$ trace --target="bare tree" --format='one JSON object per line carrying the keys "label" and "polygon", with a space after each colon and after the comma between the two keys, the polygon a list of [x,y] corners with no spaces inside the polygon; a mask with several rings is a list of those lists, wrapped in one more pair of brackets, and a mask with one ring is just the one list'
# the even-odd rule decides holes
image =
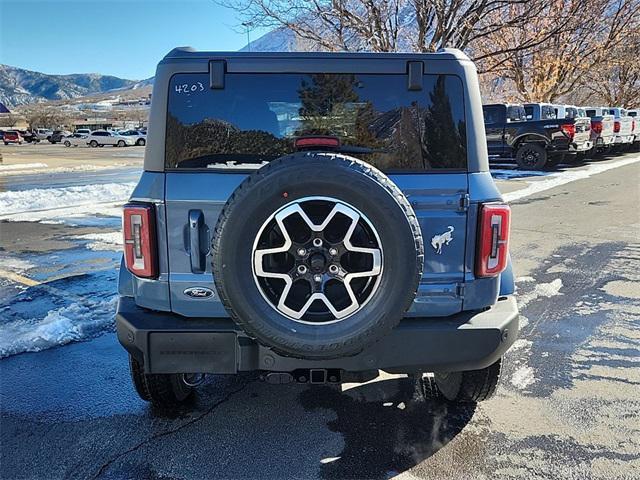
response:
{"label": "bare tree", "polygon": [[640,0],[291,0],[214,0],[238,11],[247,24],[290,31],[295,36],[294,47],[301,50],[352,51],[407,51],[426,52],[448,47],[463,49],[476,63],[480,72],[483,93],[493,98],[514,101],[556,101],[560,99],[576,100],[594,96],[609,104],[629,104],[638,99],[640,24]]}
{"label": "bare tree", "polygon": [[[366,51],[379,52],[408,51],[427,52],[446,47],[465,49],[506,28],[521,29],[534,17],[544,12],[552,0],[292,0],[219,0],[222,4],[239,12],[244,20],[243,24],[291,31],[308,49],[332,51]],[[494,52],[481,51],[482,59],[514,50],[533,48],[545,38],[531,38],[520,44],[498,49]],[[563,22],[557,22],[547,35],[562,29]]]}
{"label": "bare tree", "polygon": [[49,107],[36,104],[23,109],[22,112],[31,129],[38,128],[47,128],[54,129],[65,125],[69,122],[69,118],[67,114],[58,108],[49,106]]}
{"label": "bare tree", "polygon": [[9,114],[4,114],[0,115],[0,127],[14,127],[18,121],[20,117],[19,116],[12,113],[7,113]]}
{"label": "bare tree", "polygon": [[[476,48],[480,54],[480,71],[503,80],[515,93],[516,99],[522,101],[545,101],[552,102],[562,98],[575,99],[588,81],[593,81],[594,71],[605,77],[610,74],[614,64],[611,60],[619,49],[625,48],[632,37],[637,38],[640,16],[640,0],[557,0],[550,4],[544,14],[532,18],[525,28],[505,29],[490,35],[485,39],[487,43],[478,44]],[[616,67],[619,74],[626,76],[634,60],[627,57]],[[530,43],[536,39],[544,39],[535,46],[514,51],[509,51],[510,46]],[[558,29],[557,23],[563,21],[562,29]],[[505,53],[495,54],[498,49],[503,49]],[[516,8],[528,8],[523,5]]]}
{"label": "bare tree", "polygon": [[581,100],[597,99],[604,104],[628,107],[640,107],[640,101],[640,45],[640,35],[637,35],[615,49],[607,59],[585,73],[584,83],[578,97]]}

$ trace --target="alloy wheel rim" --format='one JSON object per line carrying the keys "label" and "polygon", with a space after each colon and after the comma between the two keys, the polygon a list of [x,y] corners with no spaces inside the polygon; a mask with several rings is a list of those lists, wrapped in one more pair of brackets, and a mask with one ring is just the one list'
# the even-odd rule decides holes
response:
{"label": "alloy wheel rim", "polygon": [[524,157],[526,165],[531,166],[531,165],[535,165],[537,161],[539,156],[537,152],[533,150],[526,150],[525,153]]}
{"label": "alloy wheel rim", "polygon": [[262,296],[271,307],[292,321],[308,324],[319,325],[340,322],[360,311],[374,295],[380,283],[383,271],[383,250],[378,233],[367,217],[354,207],[343,201],[329,197],[304,197],[287,204],[272,214],[261,226],[254,242],[252,253],[252,269],[255,282]]}

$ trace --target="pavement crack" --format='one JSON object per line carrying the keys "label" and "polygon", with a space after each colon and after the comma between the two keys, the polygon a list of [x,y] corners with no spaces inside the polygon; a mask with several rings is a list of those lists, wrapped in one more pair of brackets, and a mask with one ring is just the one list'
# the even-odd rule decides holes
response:
{"label": "pavement crack", "polygon": [[149,437],[130,448],[116,455],[103,464],[101,466],[96,474],[91,478],[94,480],[99,479],[108,469],[112,465],[118,460],[152,442],[158,439],[178,432],[198,422],[210,414],[216,409],[231,399],[235,395],[241,392],[254,382],[250,381],[240,387],[231,391],[222,398],[216,402],[204,412],[188,421],[174,428],[157,433]]}

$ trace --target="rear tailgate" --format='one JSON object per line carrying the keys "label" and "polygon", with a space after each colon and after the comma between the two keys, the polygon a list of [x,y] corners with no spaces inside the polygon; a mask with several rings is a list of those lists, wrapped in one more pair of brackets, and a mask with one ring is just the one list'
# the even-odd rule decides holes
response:
{"label": "rear tailgate", "polygon": [[[218,217],[227,199],[244,178],[245,174],[193,173],[166,173],[166,211],[168,230],[169,283],[172,311],[187,316],[228,316],[216,295],[209,297],[189,296],[186,292],[194,288],[205,288],[215,292],[212,270],[210,245]],[[391,175],[391,179],[405,192],[419,220],[425,246],[424,272],[414,306],[409,312],[409,316],[434,316],[449,315],[462,310],[462,287],[465,276],[465,253],[467,225],[467,174],[435,174],[431,175]],[[438,238],[450,231],[452,240],[437,252]]]}
{"label": "rear tailgate", "polygon": [[633,126],[633,117],[621,117],[615,120],[616,122],[620,122],[620,129],[617,135],[620,136],[627,136],[632,134]]}
{"label": "rear tailgate", "polygon": [[610,137],[614,135],[614,117],[610,115],[609,115],[602,117],[602,131],[601,136],[604,137]]}
{"label": "rear tailgate", "polygon": [[591,131],[590,133],[591,123],[589,117],[579,117],[575,119],[575,128],[574,143],[579,146],[590,140]]}

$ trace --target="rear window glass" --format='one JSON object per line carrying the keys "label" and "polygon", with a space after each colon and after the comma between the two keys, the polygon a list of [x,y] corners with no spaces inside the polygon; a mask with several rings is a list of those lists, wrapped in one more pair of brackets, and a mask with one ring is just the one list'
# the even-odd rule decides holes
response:
{"label": "rear window glass", "polygon": [[527,120],[532,120],[533,118],[533,107],[531,106],[525,106],[524,109],[525,109],[526,117]]}
{"label": "rear window glass", "polygon": [[504,108],[497,106],[484,106],[483,108],[484,122],[490,124],[504,122]]}
{"label": "rear window glass", "polygon": [[337,150],[362,159],[385,171],[401,171],[443,169],[466,169],[466,131],[462,82],[458,77],[445,75],[424,75],[423,90],[408,91],[406,75],[303,74],[225,74],[225,89],[209,89],[209,74],[176,74],[170,81],[166,133],[166,168],[220,168],[239,169],[258,168],[265,163],[296,150],[295,141],[301,137],[328,136],[338,138],[339,146]]}
{"label": "rear window glass", "polygon": [[556,113],[554,109],[552,107],[548,106],[542,106],[541,111],[541,115],[542,119],[556,119]]}
{"label": "rear window glass", "polygon": [[509,106],[507,109],[507,115],[508,121],[513,122],[518,122],[526,120],[526,114],[523,107],[519,106]]}

